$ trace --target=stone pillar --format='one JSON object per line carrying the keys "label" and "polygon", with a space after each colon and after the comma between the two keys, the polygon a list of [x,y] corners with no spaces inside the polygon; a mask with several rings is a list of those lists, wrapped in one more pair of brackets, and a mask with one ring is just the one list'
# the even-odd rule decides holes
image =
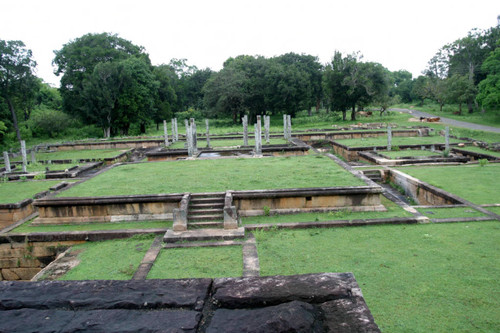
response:
{"label": "stone pillar", "polygon": [[431,145],[431,151],[434,152],[435,150],[435,146],[433,145]]}
{"label": "stone pillar", "polygon": [[292,133],[291,116],[289,115],[287,115],[287,134],[288,140],[291,140],[292,138]]}
{"label": "stone pillar", "polygon": [[186,143],[188,152],[188,156],[191,157],[193,156],[194,148],[193,150],[192,134],[192,130],[191,126],[188,126],[186,129]]}
{"label": "stone pillar", "polygon": [[449,151],[449,126],[446,126],[445,129],[445,151]]}
{"label": "stone pillar", "polygon": [[287,124],[287,116],[285,113],[283,116],[283,127],[284,139],[287,140],[288,140],[287,133],[288,135]]}
{"label": "stone pillar", "polygon": [[244,115],[243,119],[242,117],[243,131],[243,145],[248,146],[248,116],[246,115]]}
{"label": "stone pillar", "polygon": [[[261,155],[262,153],[262,147],[261,138],[260,125],[259,127],[257,122],[254,126],[255,138],[255,154],[257,155]],[[258,117],[260,118],[259,115]],[[258,120],[260,120],[259,118]]]}
{"label": "stone pillar", "polygon": [[36,163],[36,153],[35,149],[32,149],[31,152],[31,163],[34,164]]}
{"label": "stone pillar", "polygon": [[186,139],[185,148],[188,148],[188,136],[189,120],[187,119],[184,120],[186,130],[185,141]]}
{"label": "stone pillar", "polygon": [[270,116],[264,116],[264,120],[265,136],[265,140],[268,145],[270,142],[270,137],[269,133],[270,129]]}
{"label": "stone pillar", "polygon": [[190,123],[192,139],[193,154],[196,154],[198,150],[197,149],[197,132],[195,120],[194,118],[190,118]]}
{"label": "stone pillar", "polygon": [[178,127],[177,118],[174,118],[175,122],[175,141],[177,142],[179,140],[178,133]]}
{"label": "stone pillar", "polygon": [[167,128],[167,124],[166,120],[163,120],[164,134],[164,142],[166,147],[170,146],[169,145],[168,132]]}
{"label": "stone pillar", "polygon": [[389,125],[387,128],[387,150],[390,151],[391,151],[392,139],[392,133],[391,128]]}
{"label": "stone pillar", "polygon": [[207,148],[210,148],[210,144],[209,127],[209,119],[205,119],[206,125],[206,136],[207,144]]}
{"label": "stone pillar", "polygon": [[176,142],[178,140],[175,140],[175,127],[174,120],[173,117],[170,121],[172,128],[172,143]]}
{"label": "stone pillar", "polygon": [[25,174],[27,172],[26,168],[27,164],[26,149],[26,145],[24,140],[21,140],[21,145],[22,163],[22,170]]}
{"label": "stone pillar", "polygon": [[4,151],[3,153],[5,168],[6,168],[6,172],[11,172],[10,161],[9,157],[8,152]]}

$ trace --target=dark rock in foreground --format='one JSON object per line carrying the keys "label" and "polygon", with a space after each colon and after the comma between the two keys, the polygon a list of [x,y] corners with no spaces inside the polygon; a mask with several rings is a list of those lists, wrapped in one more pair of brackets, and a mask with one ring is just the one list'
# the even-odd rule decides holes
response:
{"label": "dark rock in foreground", "polygon": [[358,284],[351,273],[323,273],[302,275],[241,278],[163,280],[104,281],[53,281],[31,282],[0,282],[0,332],[295,332],[380,332],[362,296]]}

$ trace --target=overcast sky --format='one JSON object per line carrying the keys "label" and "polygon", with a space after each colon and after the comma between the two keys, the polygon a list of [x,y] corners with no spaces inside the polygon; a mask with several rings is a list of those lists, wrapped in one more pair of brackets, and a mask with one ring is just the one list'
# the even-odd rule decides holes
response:
{"label": "overcast sky", "polygon": [[336,49],[348,54],[359,50],[364,56],[364,60],[378,62],[392,71],[406,69],[416,77],[424,70],[428,61],[440,47],[466,35],[473,28],[487,29],[497,24],[497,17],[500,13],[500,1],[480,0],[473,1],[423,0],[412,1],[366,0],[353,1],[321,0],[286,1],[278,0],[168,0],[160,1],[144,0],[140,1],[118,0],[0,0],[0,40],[21,40],[31,49],[38,64],[37,75],[52,84],[59,86],[59,78],[54,75],[51,63],[54,57],[53,51],[61,49],[64,44],[87,33],[111,32],[144,47],[154,64],[168,63],[172,58],[187,58],[189,64],[202,68],[208,67],[219,71],[225,59],[243,54],[271,57],[289,52],[304,53],[318,56],[322,63],[328,62]]}

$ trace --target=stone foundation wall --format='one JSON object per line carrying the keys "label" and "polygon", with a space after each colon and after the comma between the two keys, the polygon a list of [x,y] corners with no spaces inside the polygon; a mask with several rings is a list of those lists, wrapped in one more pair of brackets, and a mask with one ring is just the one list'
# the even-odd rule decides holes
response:
{"label": "stone foundation wall", "polygon": [[173,210],[179,207],[179,203],[182,198],[182,194],[167,194],[163,195],[141,195],[125,196],[103,197],[61,198],[52,198],[36,200],[34,204],[38,209],[39,213],[39,217],[34,220],[33,224],[57,224],[78,223],[101,222],[135,221],[148,220],[172,220]]}
{"label": "stone foundation wall", "polygon": [[[0,280],[22,280],[29,281],[42,269],[47,265],[54,260],[58,253],[73,245],[84,242],[85,241],[63,241],[61,242],[8,242],[0,244]],[[6,241],[5,237],[2,241]]]}
{"label": "stone foundation wall", "polygon": [[164,139],[154,139],[152,140],[140,140],[136,141],[132,140],[120,141],[98,142],[76,143],[53,145],[48,146],[51,149],[55,149],[59,151],[74,150],[104,149],[117,149],[140,148],[159,147],[164,143]]}
{"label": "stone foundation wall", "polygon": [[22,219],[30,215],[35,211],[32,205],[33,199],[27,199],[20,202],[12,204],[0,204],[0,229],[2,229],[13,224]]}
{"label": "stone foundation wall", "polygon": [[241,216],[258,215],[262,215],[266,209],[271,213],[286,212],[315,211],[341,209],[370,210],[379,210],[383,209],[380,199],[380,195],[381,191],[380,187],[372,187],[364,186],[358,187],[319,188],[278,190],[250,191],[233,191],[234,205]]}
{"label": "stone foundation wall", "polygon": [[423,182],[400,171],[396,170],[386,170],[387,175],[386,176],[391,182],[398,185],[404,189],[407,196],[409,196],[420,205],[430,205],[432,206],[443,205],[463,204],[459,199],[440,189]]}

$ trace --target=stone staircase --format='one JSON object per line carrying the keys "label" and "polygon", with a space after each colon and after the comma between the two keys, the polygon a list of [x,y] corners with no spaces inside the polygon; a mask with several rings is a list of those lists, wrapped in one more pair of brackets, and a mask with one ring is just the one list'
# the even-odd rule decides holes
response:
{"label": "stone staircase", "polygon": [[188,229],[205,228],[224,228],[224,208],[225,192],[217,192],[215,193],[206,193],[192,194],[189,204],[187,220],[188,220]]}
{"label": "stone staircase", "polygon": [[381,183],[383,181],[382,176],[380,170],[363,170],[363,174],[367,177],[373,181],[377,183]]}

